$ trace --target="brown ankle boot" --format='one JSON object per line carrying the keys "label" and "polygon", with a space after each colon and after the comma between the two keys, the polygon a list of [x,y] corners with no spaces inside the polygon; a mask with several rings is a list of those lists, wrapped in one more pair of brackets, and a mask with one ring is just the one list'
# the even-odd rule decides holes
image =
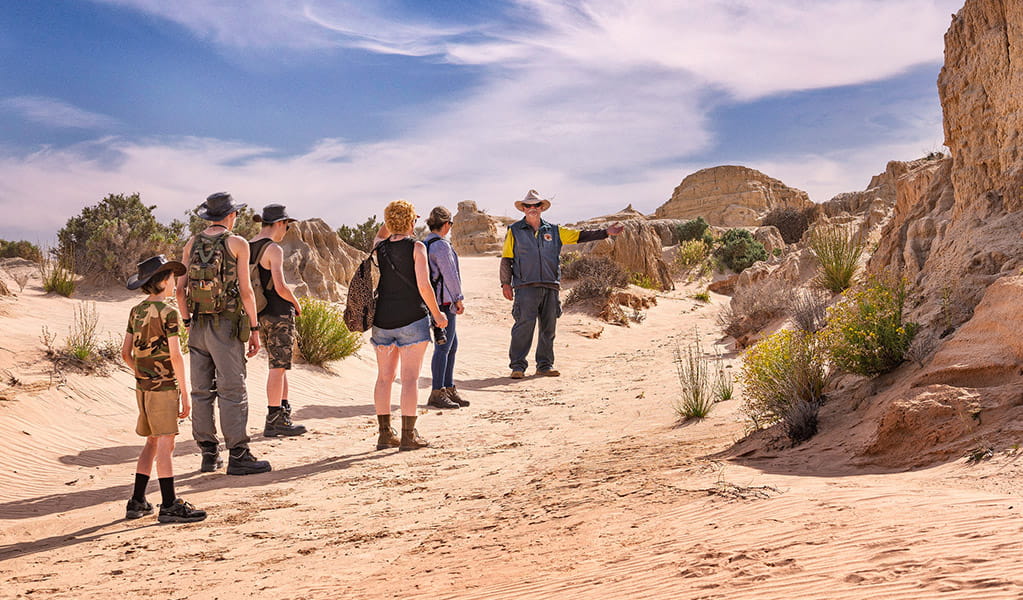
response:
{"label": "brown ankle boot", "polygon": [[463,399],[459,394],[455,386],[450,386],[452,387],[442,388],[446,393],[448,399],[460,407],[466,407],[470,405],[469,401]]}
{"label": "brown ankle boot", "polygon": [[396,447],[400,446],[400,441],[394,429],[390,425],[390,414],[385,415],[377,415],[379,430],[379,434],[376,449],[379,450]]}
{"label": "brown ankle boot", "polygon": [[441,388],[443,389],[432,390],[426,405],[434,408],[445,409],[457,409],[460,405],[451,400],[446,393],[447,388]]}
{"label": "brown ankle boot", "polygon": [[420,437],[415,427],[417,417],[413,416],[402,416],[402,434],[400,442],[399,451],[415,450],[421,448],[429,446],[429,442]]}

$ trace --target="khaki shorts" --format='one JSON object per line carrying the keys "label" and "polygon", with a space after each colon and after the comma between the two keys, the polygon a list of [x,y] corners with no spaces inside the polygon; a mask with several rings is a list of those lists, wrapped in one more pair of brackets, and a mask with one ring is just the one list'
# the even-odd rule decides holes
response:
{"label": "khaki shorts", "polygon": [[144,437],[178,434],[179,391],[177,389],[161,391],[147,391],[136,389],[136,394],[139,413],[136,429],[137,434]]}
{"label": "khaki shorts", "polygon": [[269,369],[291,369],[292,363],[295,329],[295,318],[292,314],[287,316],[276,316],[264,315],[259,317],[261,342],[269,357]]}

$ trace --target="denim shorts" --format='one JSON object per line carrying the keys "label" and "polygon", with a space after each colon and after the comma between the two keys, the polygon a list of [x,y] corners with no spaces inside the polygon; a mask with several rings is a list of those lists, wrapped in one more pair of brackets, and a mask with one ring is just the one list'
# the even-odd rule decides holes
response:
{"label": "denim shorts", "polygon": [[393,346],[402,347],[430,341],[431,325],[430,319],[428,316],[402,327],[394,329],[384,329],[373,326],[370,341],[375,346]]}

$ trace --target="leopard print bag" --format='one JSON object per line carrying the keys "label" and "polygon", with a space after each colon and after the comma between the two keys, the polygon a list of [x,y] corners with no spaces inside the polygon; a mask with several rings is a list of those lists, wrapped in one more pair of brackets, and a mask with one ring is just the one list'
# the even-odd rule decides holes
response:
{"label": "leopard print bag", "polygon": [[376,307],[377,298],[375,277],[377,270],[371,253],[358,267],[349,284],[348,294],[343,317],[344,322],[350,331],[357,332],[363,332],[372,328]]}

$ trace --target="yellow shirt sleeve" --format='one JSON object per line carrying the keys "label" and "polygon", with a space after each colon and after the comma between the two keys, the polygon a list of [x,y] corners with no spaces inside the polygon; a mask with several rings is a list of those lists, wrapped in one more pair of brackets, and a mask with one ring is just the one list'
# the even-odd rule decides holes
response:
{"label": "yellow shirt sleeve", "polygon": [[514,238],[510,229],[507,230],[502,252],[502,258],[514,258]]}
{"label": "yellow shirt sleeve", "polygon": [[559,226],[560,237],[563,245],[577,244],[580,236],[580,231]]}

